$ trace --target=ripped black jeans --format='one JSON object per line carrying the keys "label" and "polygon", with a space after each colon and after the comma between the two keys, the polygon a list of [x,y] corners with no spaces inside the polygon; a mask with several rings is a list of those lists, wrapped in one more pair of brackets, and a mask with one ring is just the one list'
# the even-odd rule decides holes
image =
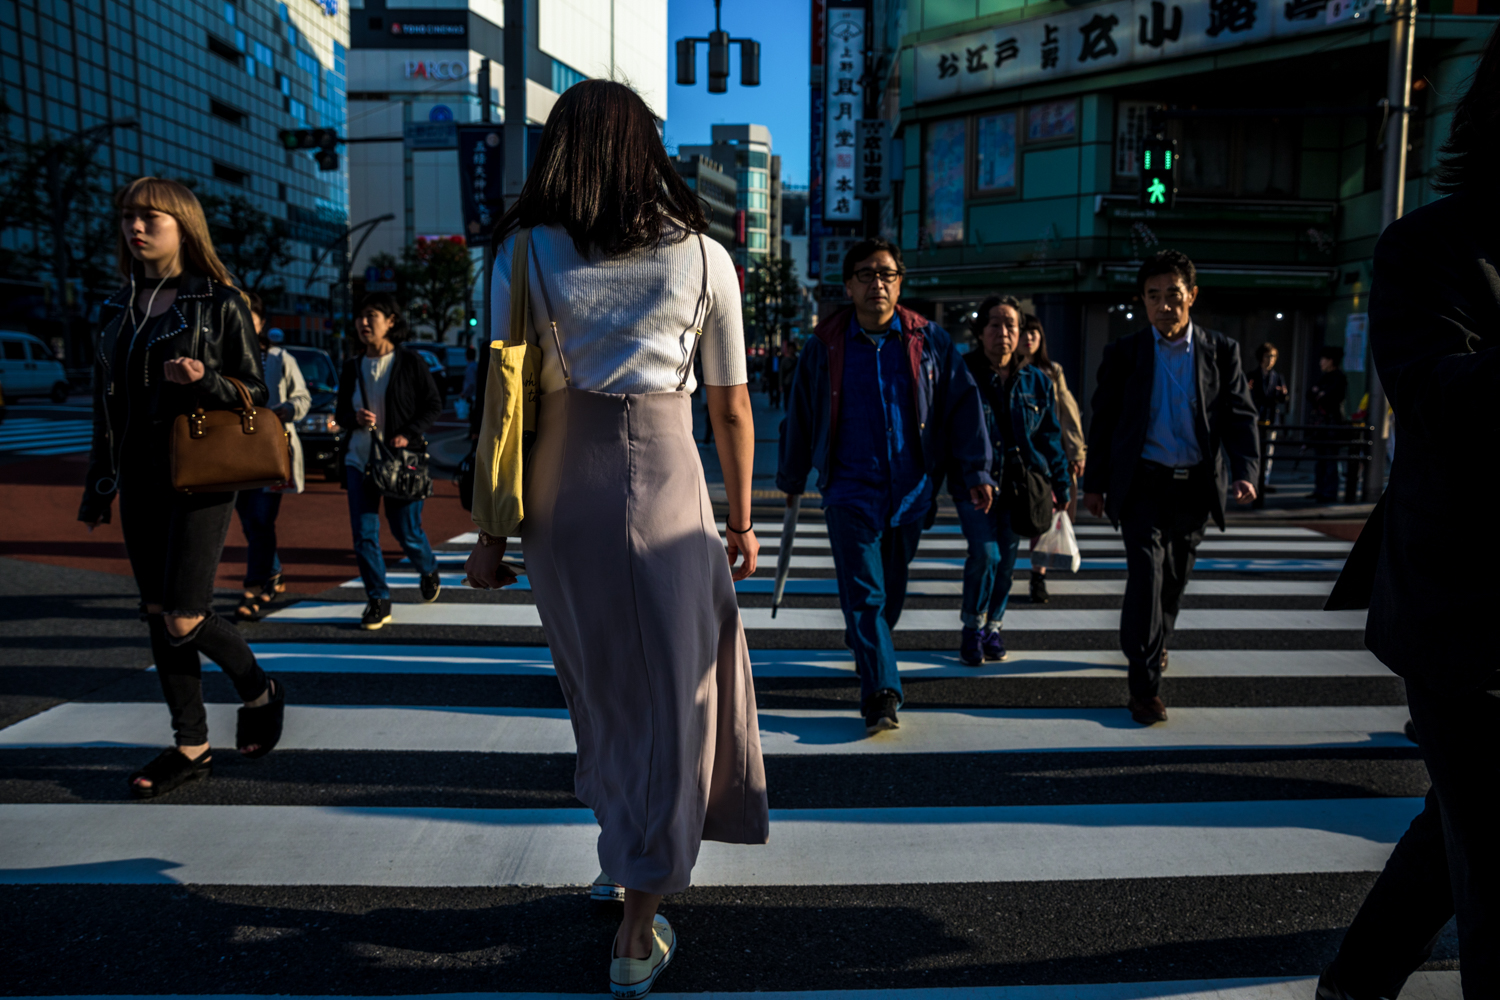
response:
{"label": "ripped black jeans", "polygon": [[[235,493],[183,494],[173,489],[167,468],[140,462],[131,467],[128,456],[120,487],[119,500],[122,534],[141,597],[143,613],[148,606],[161,607],[163,614],[146,614],[159,681],[170,712],[177,746],[195,746],[208,742],[207,716],[202,697],[200,653],[217,663],[230,679],[242,701],[253,701],[266,691],[266,679],[246,641],[235,627],[212,611],[213,587],[234,507]],[[197,628],[184,637],[173,637],[166,627],[164,615],[206,616]]]}

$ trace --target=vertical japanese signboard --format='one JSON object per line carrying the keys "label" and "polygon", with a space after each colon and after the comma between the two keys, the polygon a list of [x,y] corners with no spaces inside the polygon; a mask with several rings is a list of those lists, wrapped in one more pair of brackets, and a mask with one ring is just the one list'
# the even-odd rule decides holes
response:
{"label": "vertical japanese signboard", "polygon": [[808,227],[809,241],[808,278],[817,279],[821,272],[820,245],[827,234],[823,219],[823,129],[825,46],[826,9],[825,0],[811,0],[810,86],[809,207]]}
{"label": "vertical japanese signboard", "polygon": [[889,122],[881,119],[859,121],[857,131],[858,155],[856,180],[858,197],[864,200],[879,200],[889,197],[891,192],[891,178],[889,166],[891,140]]}
{"label": "vertical japanese signboard", "polygon": [[465,235],[470,246],[481,246],[487,242],[500,213],[503,202],[503,168],[504,156],[503,133],[501,125],[478,124],[457,126],[460,181],[460,195]]}
{"label": "vertical japanese signboard", "polygon": [[857,188],[858,122],[864,117],[863,79],[867,41],[867,12],[865,6],[830,3],[827,10],[823,137],[825,149],[823,179],[823,217],[825,222],[859,222],[863,212]]}

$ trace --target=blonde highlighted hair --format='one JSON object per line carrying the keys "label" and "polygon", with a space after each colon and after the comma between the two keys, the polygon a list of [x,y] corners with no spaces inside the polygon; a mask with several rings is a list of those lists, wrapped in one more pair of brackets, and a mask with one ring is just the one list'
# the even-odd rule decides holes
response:
{"label": "blonde highlighted hair", "polygon": [[[205,212],[191,189],[177,181],[149,176],[129,182],[114,196],[117,217],[127,209],[150,209],[170,215],[177,221],[181,243],[181,262],[184,266],[228,287],[235,287],[235,283],[214,249]],[[137,263],[131,253],[122,229],[117,229],[117,256],[120,273],[128,279],[132,276]]]}

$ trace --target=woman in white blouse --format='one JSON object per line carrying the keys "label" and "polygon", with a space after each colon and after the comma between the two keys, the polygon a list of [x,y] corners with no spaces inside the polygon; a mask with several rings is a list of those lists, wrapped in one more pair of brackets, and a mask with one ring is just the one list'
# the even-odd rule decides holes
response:
{"label": "woman in white blouse", "polygon": [[[611,990],[621,1000],[643,998],[676,952],[676,934],[657,910],[662,895],[687,889],[702,839],[757,845],[768,837],[767,803],[749,658],[733,583],[754,573],[758,548],[751,523],[750,489],[754,442],[737,277],[727,251],[702,235],[708,226],[700,202],[673,169],[651,112],[636,93],[620,83],[590,79],[567,90],[550,113],[524,193],[500,222],[491,297],[492,341],[507,341],[512,265],[519,230],[528,232],[531,321],[525,335],[544,350],[537,436],[527,469],[521,534],[526,569],[579,745],[574,794],[593,810],[601,827],[593,899],[623,899],[625,913],[611,953]],[[728,498],[727,546],[719,537],[692,428],[693,355],[699,354]],[[482,533],[466,568],[471,586],[495,587],[506,542]]]}

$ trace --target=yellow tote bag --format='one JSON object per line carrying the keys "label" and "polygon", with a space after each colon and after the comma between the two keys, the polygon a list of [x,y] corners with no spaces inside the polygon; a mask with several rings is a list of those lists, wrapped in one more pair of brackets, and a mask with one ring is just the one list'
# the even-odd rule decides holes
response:
{"label": "yellow tote bag", "polygon": [[484,406],[476,459],[472,519],[479,528],[495,537],[517,536],[523,517],[524,468],[536,431],[542,349],[526,337],[531,322],[527,260],[530,229],[520,229],[517,234],[512,255],[508,340],[491,341]]}

